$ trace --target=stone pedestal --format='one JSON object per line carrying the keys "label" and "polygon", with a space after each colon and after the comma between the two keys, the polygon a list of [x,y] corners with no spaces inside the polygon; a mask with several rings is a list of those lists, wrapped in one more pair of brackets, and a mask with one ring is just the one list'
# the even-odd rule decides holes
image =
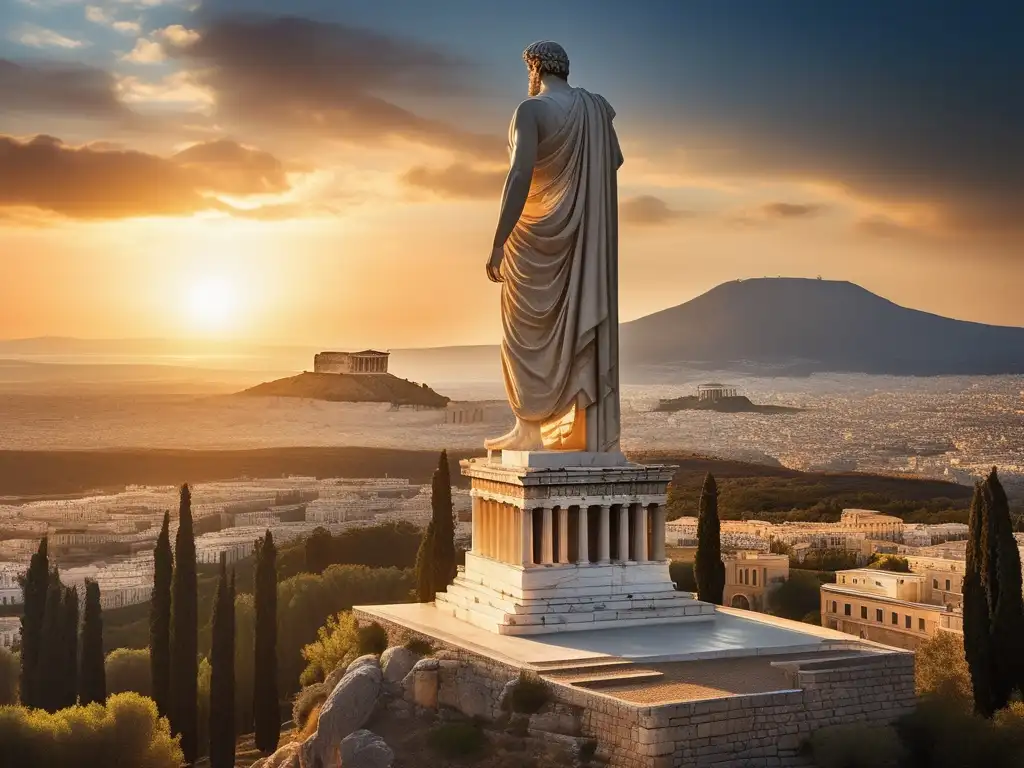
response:
{"label": "stone pedestal", "polygon": [[665,555],[665,507],[667,488],[675,467],[631,464],[617,454],[547,453],[462,461],[462,474],[471,478],[473,509],[473,547],[454,583],[436,597],[436,607],[474,625],[502,634],[522,635],[713,618],[715,608],[673,588]]}

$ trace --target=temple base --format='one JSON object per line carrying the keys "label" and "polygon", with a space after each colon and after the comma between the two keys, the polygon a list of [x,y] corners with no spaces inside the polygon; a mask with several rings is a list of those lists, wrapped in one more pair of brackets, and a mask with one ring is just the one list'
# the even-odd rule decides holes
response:
{"label": "temple base", "polygon": [[500,461],[476,459],[462,462],[462,473],[471,478],[473,503],[473,547],[454,583],[436,597],[437,610],[498,634],[520,635],[713,619],[715,606],[697,601],[691,593],[677,591],[672,583],[665,554],[665,499],[674,467],[631,464],[620,455],[573,452],[504,452]]}

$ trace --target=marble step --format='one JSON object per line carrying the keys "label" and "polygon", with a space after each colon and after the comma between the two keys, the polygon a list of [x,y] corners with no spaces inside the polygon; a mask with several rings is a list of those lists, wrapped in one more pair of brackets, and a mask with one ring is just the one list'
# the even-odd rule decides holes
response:
{"label": "marble step", "polygon": [[664,677],[661,671],[638,669],[629,671],[603,673],[596,673],[592,675],[582,675],[572,678],[560,678],[558,682],[565,682],[575,686],[593,689],[605,687],[611,687],[658,680]]}
{"label": "marble step", "polygon": [[528,590],[521,598],[505,592],[498,592],[485,581],[468,578],[459,573],[453,584],[488,595],[495,599],[506,601],[509,605],[529,605],[541,601],[549,605],[568,604],[579,604],[586,601],[607,602],[613,600],[619,601],[676,600],[693,600],[692,593],[660,588],[662,585],[634,585],[627,589],[622,588],[615,592],[598,586],[588,587],[567,587],[545,590]]}
{"label": "marble step", "polygon": [[566,681],[581,675],[601,675],[607,673],[617,673],[628,670],[634,666],[633,662],[626,659],[612,657],[606,660],[582,660],[578,662],[556,662],[550,666],[542,667],[535,666],[535,671],[544,676],[561,681]]}

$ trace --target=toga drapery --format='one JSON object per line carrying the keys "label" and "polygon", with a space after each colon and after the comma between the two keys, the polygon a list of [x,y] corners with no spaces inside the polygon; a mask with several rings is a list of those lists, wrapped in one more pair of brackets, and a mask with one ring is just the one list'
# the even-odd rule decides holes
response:
{"label": "toga drapery", "polygon": [[612,123],[615,112],[604,98],[577,87],[571,91],[569,113],[560,129],[540,142],[528,199],[522,216],[504,246],[502,302],[503,339],[501,349],[504,382],[514,415],[525,421],[545,421],[563,416],[574,403],[586,411],[587,451],[618,451],[619,437],[617,173],[619,149]]}

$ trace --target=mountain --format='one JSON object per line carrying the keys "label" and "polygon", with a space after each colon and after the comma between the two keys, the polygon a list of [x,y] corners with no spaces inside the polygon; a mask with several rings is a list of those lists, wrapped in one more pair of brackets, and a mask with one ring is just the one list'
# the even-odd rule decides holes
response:
{"label": "mountain", "polygon": [[994,326],[957,320],[903,307],[849,282],[793,278],[763,278],[727,282],[688,302],[621,325],[622,367],[677,365],[722,369],[784,369],[787,373],[824,371],[903,375],[975,374],[1024,374],[1024,328]]}

